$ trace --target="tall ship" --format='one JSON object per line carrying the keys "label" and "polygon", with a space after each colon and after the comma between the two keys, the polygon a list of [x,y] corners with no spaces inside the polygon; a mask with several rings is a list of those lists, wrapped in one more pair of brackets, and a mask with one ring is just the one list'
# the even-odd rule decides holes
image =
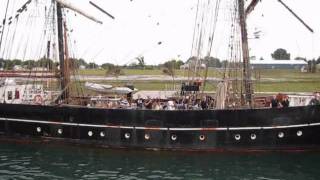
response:
{"label": "tall ship", "polygon": [[[254,0],[245,6],[245,0],[234,0],[233,15],[234,23],[232,31],[235,35],[231,38],[238,38],[237,45],[234,44],[230,62],[226,70],[225,77],[218,83],[215,95],[207,96],[201,89],[206,84],[206,77],[200,77],[197,73],[201,67],[201,61],[196,57],[194,61],[189,63],[190,74],[188,80],[182,84],[178,97],[166,100],[162,99],[157,100],[159,104],[165,104],[166,107],[148,108],[148,99],[135,99],[135,106],[127,105],[133,102],[131,97],[135,90],[133,87],[114,87],[107,85],[86,82],[85,86],[93,90],[110,92],[122,94],[121,98],[97,97],[71,94],[78,88],[70,83],[78,76],[71,76],[73,72],[68,43],[68,33],[66,17],[67,11],[75,11],[98,23],[102,22],[78,9],[66,1],[62,0],[51,0],[45,8],[46,16],[51,15],[52,23],[45,22],[52,31],[48,28],[47,33],[56,31],[56,36],[45,36],[46,43],[40,45],[46,52],[42,62],[46,64],[46,69],[32,69],[29,61],[30,69],[21,71],[1,70],[0,103],[0,136],[2,141],[22,142],[26,141],[37,142],[50,142],[113,148],[160,150],[204,151],[261,151],[296,150],[316,150],[320,148],[320,106],[316,98],[310,99],[315,104],[299,103],[294,106],[286,106],[279,108],[271,108],[256,97],[253,88],[254,81],[251,73],[246,22],[246,18],[260,0]],[[27,9],[30,4],[40,2],[29,0],[23,6],[16,11],[16,16],[5,17],[2,28],[12,26]],[[7,44],[0,44],[0,52],[15,53],[8,47],[16,36],[14,32]],[[202,47],[203,42],[196,34],[205,34],[199,29],[195,30],[194,47]],[[45,63],[53,54],[57,55],[60,63]],[[122,104],[116,108],[107,105],[118,103]],[[113,17],[95,4],[91,2],[95,7]],[[55,45],[57,50],[50,51]],[[1,42],[5,33],[1,33]],[[212,38],[209,38],[209,49]],[[51,90],[52,86],[59,90]],[[45,83],[41,82],[45,78]]]}

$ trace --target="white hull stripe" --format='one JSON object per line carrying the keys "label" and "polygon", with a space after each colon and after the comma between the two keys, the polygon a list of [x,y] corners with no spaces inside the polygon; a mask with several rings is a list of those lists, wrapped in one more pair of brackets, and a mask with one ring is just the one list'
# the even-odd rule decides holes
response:
{"label": "white hull stripe", "polygon": [[230,127],[210,128],[175,128],[155,127],[144,127],[124,126],[105,125],[91,124],[85,124],[73,123],[63,122],[47,121],[33,120],[25,119],[5,118],[0,118],[0,121],[6,121],[23,122],[30,123],[49,124],[60,125],[69,126],[86,127],[107,128],[129,129],[148,130],[153,130],[168,131],[166,130],[175,131],[224,131],[231,130],[229,131],[249,130],[253,130],[274,129],[295,128],[299,128],[311,126],[320,126],[320,123],[301,124],[297,125],[278,126],[260,127]]}

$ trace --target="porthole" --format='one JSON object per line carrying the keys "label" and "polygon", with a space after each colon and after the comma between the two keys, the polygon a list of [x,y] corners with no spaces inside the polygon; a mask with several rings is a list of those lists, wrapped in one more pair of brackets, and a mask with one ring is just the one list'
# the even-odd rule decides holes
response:
{"label": "porthole", "polygon": [[298,132],[297,130],[297,136],[299,136],[299,137],[303,135],[303,133],[300,129]]}
{"label": "porthole", "polygon": [[103,132],[100,132],[100,136],[103,137],[105,137],[105,132],[101,131]]}
{"label": "porthole", "polygon": [[199,138],[201,141],[204,141],[206,137],[204,136],[206,135],[200,135]]}
{"label": "porthole", "polygon": [[147,140],[151,139],[150,138],[150,135],[149,134],[145,134],[144,138]]}
{"label": "porthole", "polygon": [[250,136],[251,140],[255,140],[256,138],[256,134],[251,134]]}
{"label": "porthole", "polygon": [[42,130],[41,127],[37,127],[36,130],[39,134]]}
{"label": "porthole", "polygon": [[279,138],[283,138],[284,137],[284,133],[283,132],[279,132],[278,135]]}
{"label": "porthole", "polygon": [[172,136],[171,134],[171,140],[176,141],[177,139],[177,135],[173,134]]}
{"label": "porthole", "polygon": [[62,129],[58,129],[57,133],[58,131],[58,134],[62,134],[63,132],[63,130]]}
{"label": "porthole", "polygon": [[92,131],[88,131],[88,136],[90,136],[90,138],[93,134],[93,132]]}
{"label": "porthole", "polygon": [[[130,139],[131,135],[130,133],[125,133],[124,137],[127,139]],[[146,136],[145,134],[145,138],[146,140]],[[149,137],[148,136],[148,138],[149,138]]]}
{"label": "porthole", "polygon": [[236,134],[234,137],[236,141],[237,139],[237,141],[241,139],[241,138],[240,134]]}

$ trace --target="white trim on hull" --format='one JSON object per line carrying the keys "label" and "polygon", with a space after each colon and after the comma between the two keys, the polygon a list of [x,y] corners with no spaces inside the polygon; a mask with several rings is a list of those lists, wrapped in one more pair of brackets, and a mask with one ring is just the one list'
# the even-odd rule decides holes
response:
{"label": "white trim on hull", "polygon": [[62,122],[48,121],[32,120],[26,119],[6,118],[2,118],[4,117],[0,118],[0,121],[4,121],[23,122],[29,123],[50,124],[62,125],[71,126],[88,127],[107,128],[111,128],[128,129],[149,130],[168,131],[166,130],[175,131],[227,131],[252,130],[274,129],[298,128],[312,126],[320,126],[320,122],[318,123],[299,124],[295,125],[279,126],[275,126],[255,127],[228,127],[208,128],[174,128],[154,127],[146,127],[128,126],[124,126],[104,125],[92,124],[72,123]]}

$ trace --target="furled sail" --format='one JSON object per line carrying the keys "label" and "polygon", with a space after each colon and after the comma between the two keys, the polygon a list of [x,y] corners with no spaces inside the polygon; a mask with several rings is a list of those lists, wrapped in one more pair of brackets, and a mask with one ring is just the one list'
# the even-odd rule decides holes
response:
{"label": "furled sail", "polygon": [[80,14],[93,21],[97,23],[102,24],[103,22],[99,20],[91,15],[90,15],[82,10],[75,6],[71,3],[66,0],[54,0],[59,3],[65,7],[70,9]]}
{"label": "furled sail", "polygon": [[100,84],[87,82],[86,81],[85,86],[87,89],[102,93],[119,94],[126,94],[133,93],[137,91],[137,89],[131,89],[127,87],[113,87],[112,85]]}

